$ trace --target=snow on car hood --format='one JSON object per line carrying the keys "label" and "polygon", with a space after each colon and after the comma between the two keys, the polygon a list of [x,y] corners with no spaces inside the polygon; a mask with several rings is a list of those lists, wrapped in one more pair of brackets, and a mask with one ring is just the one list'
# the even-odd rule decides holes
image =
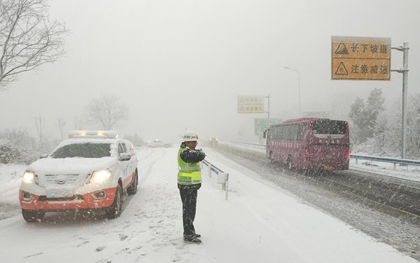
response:
{"label": "snow on car hood", "polygon": [[100,169],[109,168],[117,164],[118,160],[114,157],[90,158],[49,158],[40,159],[29,165],[28,170],[32,171],[38,174],[87,174]]}

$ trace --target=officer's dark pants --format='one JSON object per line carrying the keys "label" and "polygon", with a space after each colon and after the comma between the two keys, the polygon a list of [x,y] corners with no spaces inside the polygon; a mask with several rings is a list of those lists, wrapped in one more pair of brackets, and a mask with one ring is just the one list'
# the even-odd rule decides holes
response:
{"label": "officer's dark pants", "polygon": [[195,229],[193,223],[195,218],[196,212],[197,193],[197,189],[178,189],[180,190],[180,194],[183,206],[183,221],[184,233],[184,237],[191,237],[195,235]]}

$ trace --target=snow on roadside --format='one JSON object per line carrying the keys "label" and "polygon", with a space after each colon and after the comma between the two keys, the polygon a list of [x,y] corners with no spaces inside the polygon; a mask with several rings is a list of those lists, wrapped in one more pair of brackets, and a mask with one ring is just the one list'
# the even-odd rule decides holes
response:
{"label": "snow on roadside", "polygon": [[26,169],[27,165],[11,164],[0,164],[0,220],[6,218],[19,214],[20,214],[20,207],[18,197],[18,190],[23,172]]}
{"label": "snow on roadside", "polygon": [[27,166],[22,164],[0,164],[0,202],[5,202],[15,204],[19,204],[17,196],[17,192],[16,192],[19,187],[22,175]]}
{"label": "snow on roadside", "polygon": [[394,170],[394,166],[392,163],[380,162],[371,162],[363,160],[358,160],[356,164],[356,159],[350,159],[350,169],[354,170],[371,172],[372,173],[408,180],[420,182],[420,167],[409,165],[411,166],[404,166],[396,165]]}

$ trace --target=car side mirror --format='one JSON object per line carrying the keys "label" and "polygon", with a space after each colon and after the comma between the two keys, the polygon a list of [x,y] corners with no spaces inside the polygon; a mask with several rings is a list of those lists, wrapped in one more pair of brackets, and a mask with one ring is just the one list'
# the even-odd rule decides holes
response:
{"label": "car side mirror", "polygon": [[127,161],[131,159],[131,155],[127,153],[121,153],[119,157],[120,160],[123,161]]}

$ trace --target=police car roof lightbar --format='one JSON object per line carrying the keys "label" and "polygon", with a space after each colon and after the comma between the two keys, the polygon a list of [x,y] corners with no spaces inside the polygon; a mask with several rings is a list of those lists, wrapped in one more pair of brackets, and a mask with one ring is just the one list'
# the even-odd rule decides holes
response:
{"label": "police car roof lightbar", "polygon": [[103,138],[114,139],[118,138],[118,135],[116,131],[100,131],[86,130],[88,131],[82,130],[73,130],[75,131],[70,131],[68,135],[69,138]]}

